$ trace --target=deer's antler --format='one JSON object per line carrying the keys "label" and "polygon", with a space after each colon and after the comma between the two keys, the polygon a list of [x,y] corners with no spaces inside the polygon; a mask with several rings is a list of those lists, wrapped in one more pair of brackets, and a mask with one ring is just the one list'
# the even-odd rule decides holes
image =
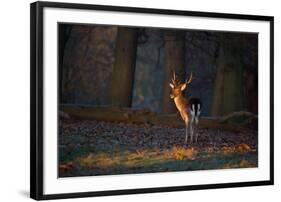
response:
{"label": "deer's antler", "polygon": [[193,77],[192,73],[192,71],[188,80],[186,79],[185,83],[187,84],[191,83]]}
{"label": "deer's antler", "polygon": [[175,87],[177,84],[176,79],[176,75],[174,69],[173,72],[173,76],[171,80],[172,83]]}

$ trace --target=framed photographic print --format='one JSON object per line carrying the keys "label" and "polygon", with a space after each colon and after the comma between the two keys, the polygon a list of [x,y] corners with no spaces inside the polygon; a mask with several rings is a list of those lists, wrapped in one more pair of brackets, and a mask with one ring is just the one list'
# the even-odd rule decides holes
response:
{"label": "framed photographic print", "polygon": [[273,50],[274,17],[265,16],[124,7],[48,2],[36,2],[31,4],[31,180],[31,197],[36,200],[111,195],[162,192],[247,186],[273,185],[273,63]]}

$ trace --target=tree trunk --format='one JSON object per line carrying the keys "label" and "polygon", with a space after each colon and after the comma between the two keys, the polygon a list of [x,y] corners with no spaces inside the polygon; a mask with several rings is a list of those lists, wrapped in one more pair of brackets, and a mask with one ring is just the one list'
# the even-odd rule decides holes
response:
{"label": "tree trunk", "polygon": [[178,79],[182,82],[184,81],[185,73],[185,34],[184,32],[174,31],[166,31],[165,34],[165,66],[164,64],[165,70],[165,74],[163,92],[163,99],[162,112],[165,113],[173,113],[177,111],[177,110],[173,101],[170,97],[170,88],[169,83],[171,79],[172,71],[175,71]]}
{"label": "tree trunk", "polygon": [[248,59],[249,61],[245,67],[243,73],[244,80],[243,83],[245,99],[245,106],[247,109],[247,111],[249,111],[253,113],[258,114],[258,34],[248,34],[243,36],[243,40],[244,40],[248,43],[243,43],[247,48],[247,50],[244,50],[247,56],[249,54]]}
{"label": "tree trunk", "polygon": [[113,71],[111,88],[110,97],[111,104],[115,106],[127,107],[131,106],[132,99],[133,85],[135,69],[136,60],[137,44],[137,35],[138,29],[134,28],[119,27],[118,30],[116,42],[115,55],[114,67]]}
{"label": "tree trunk", "polygon": [[243,70],[242,63],[241,46],[241,42],[240,36],[237,36],[237,34],[229,33],[223,33],[221,36],[221,44],[219,56],[218,65],[215,83],[213,98],[213,102],[212,106],[211,115],[216,116],[221,116],[235,111],[239,111],[243,110],[244,103],[243,88]]}
{"label": "tree trunk", "polygon": [[59,102],[62,103],[62,98],[63,80],[63,61],[65,48],[68,38],[69,38],[72,26],[71,25],[61,24],[59,26],[59,61],[59,95]]}
{"label": "tree trunk", "polygon": [[61,70],[62,91],[61,100],[60,98],[61,103],[82,104],[91,104],[95,105],[108,104],[108,93],[110,88],[113,69],[114,57],[114,48],[117,32],[117,28],[108,26],[95,26],[73,25],[63,53],[63,62]]}

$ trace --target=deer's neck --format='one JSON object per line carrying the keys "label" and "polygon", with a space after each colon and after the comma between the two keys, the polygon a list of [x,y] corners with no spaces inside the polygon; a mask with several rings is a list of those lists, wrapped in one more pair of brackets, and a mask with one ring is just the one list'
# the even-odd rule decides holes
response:
{"label": "deer's neck", "polygon": [[179,111],[185,110],[187,104],[187,100],[181,93],[180,95],[174,98],[174,101],[176,106]]}

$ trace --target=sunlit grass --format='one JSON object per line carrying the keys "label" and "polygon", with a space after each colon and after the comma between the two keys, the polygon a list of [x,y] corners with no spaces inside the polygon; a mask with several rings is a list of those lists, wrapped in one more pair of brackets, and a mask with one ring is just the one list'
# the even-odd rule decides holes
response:
{"label": "sunlit grass", "polygon": [[167,152],[168,156],[170,155],[171,157],[176,159],[177,160],[191,159],[195,159],[198,152],[195,148],[191,147],[191,148],[178,147],[174,146],[172,149]]}
{"label": "sunlit grass", "polygon": [[67,160],[61,161],[59,169],[61,175],[74,171],[79,173],[79,175],[93,175],[101,173],[115,174],[118,173],[129,173],[138,170],[141,172],[148,171],[166,171],[189,170],[212,169],[244,168],[257,167],[257,158],[256,151],[246,144],[238,144],[240,145],[226,146],[219,149],[207,148],[203,151],[199,151],[196,147],[191,147],[173,146],[172,148],[163,150],[155,149],[148,149],[132,151],[114,151],[106,153],[104,152],[93,152],[91,149],[87,152],[86,148],[80,156],[74,155],[72,159],[70,155]]}
{"label": "sunlit grass", "polygon": [[106,154],[102,154],[96,155],[92,153],[90,153],[90,154],[84,157],[80,157],[74,160],[77,164],[83,167],[89,168],[98,167],[102,168],[106,168],[114,166],[119,163],[118,156],[113,157],[113,158],[109,156]]}
{"label": "sunlit grass", "polygon": [[145,151],[136,150],[138,151],[130,153],[129,152],[127,159],[128,157],[128,161],[132,161],[139,160],[143,159],[145,156]]}

